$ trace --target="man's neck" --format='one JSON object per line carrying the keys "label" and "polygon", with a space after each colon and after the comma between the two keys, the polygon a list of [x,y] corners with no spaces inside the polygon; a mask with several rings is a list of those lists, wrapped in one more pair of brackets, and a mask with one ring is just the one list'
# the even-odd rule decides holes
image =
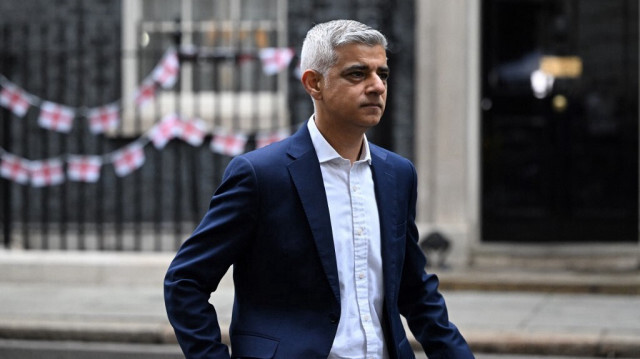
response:
{"label": "man's neck", "polygon": [[316,127],[326,140],[336,151],[341,157],[349,160],[352,164],[360,158],[364,145],[364,131],[346,131],[343,129],[332,126],[322,121],[318,121],[316,118]]}

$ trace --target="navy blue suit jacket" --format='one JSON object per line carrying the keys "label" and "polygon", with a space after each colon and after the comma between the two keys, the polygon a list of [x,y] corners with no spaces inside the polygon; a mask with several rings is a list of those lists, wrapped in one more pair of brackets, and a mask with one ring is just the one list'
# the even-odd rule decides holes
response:
{"label": "navy blue suit jacket", "polygon": [[[234,158],[228,166],[221,184],[214,194],[208,211],[192,235],[181,247],[167,272],[165,280],[165,303],[169,318],[186,358],[229,358],[228,348],[221,343],[221,334],[215,310],[207,301],[229,267],[233,265],[235,296],[230,333],[232,358],[258,358],[303,359],[328,358],[340,318],[339,282],[328,206],[319,163],[307,127],[303,126],[292,137],[275,144]],[[404,315],[411,330],[430,358],[473,358],[466,342],[448,318],[445,302],[437,289],[437,277],[425,273],[425,258],[417,243],[418,234],[415,222],[416,194],[416,172],[409,160],[371,144],[372,170],[380,220],[384,289],[384,333],[390,357],[400,359],[415,358],[399,316]]]}

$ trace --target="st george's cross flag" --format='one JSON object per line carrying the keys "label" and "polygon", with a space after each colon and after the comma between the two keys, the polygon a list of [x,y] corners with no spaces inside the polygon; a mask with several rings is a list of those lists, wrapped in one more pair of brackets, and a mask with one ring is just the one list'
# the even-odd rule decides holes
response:
{"label": "st george's cross flag", "polygon": [[86,156],[70,155],[67,159],[67,176],[70,181],[85,182],[94,183],[98,181],[100,177],[100,172],[102,164],[101,156]]}
{"label": "st george's cross flag", "polygon": [[123,177],[131,173],[141,167],[145,161],[144,149],[142,144],[135,142],[122,149],[115,152],[112,159],[116,174],[120,177]]}
{"label": "st george's cross flag", "polygon": [[30,169],[30,161],[8,153],[2,153],[0,160],[0,175],[4,178],[15,182],[21,184],[28,184],[30,177],[29,173]]}
{"label": "st george's cross flag", "polygon": [[152,79],[157,83],[163,88],[166,89],[170,88],[174,86],[177,80],[179,73],[180,68],[178,54],[175,49],[169,49],[165,54],[163,58],[159,64],[155,67],[152,73]]}
{"label": "st george's cross flag", "polygon": [[0,104],[4,107],[12,111],[16,116],[21,117],[25,116],[30,106],[29,99],[29,95],[24,91],[17,86],[12,84],[7,81],[2,81],[2,89],[0,92]]}
{"label": "st george's cross flag", "polygon": [[181,139],[193,146],[196,147],[200,146],[203,142],[206,134],[206,124],[201,120],[196,118],[189,121],[181,121],[180,127],[181,125],[180,131],[178,135]]}
{"label": "st george's cross flag", "polygon": [[146,79],[140,86],[136,91],[134,96],[136,105],[140,107],[146,104],[150,101],[155,98],[156,92],[156,83],[152,80]]}
{"label": "st george's cross flag", "polygon": [[69,133],[72,128],[75,112],[72,108],[51,102],[45,101],[40,105],[41,109],[38,120],[40,127],[51,130],[64,133]]}
{"label": "st george's cross flag", "polygon": [[267,75],[274,75],[287,68],[289,65],[294,55],[293,49],[289,48],[276,48],[270,47],[268,48],[264,48],[259,51],[259,56],[262,62],[263,68],[263,72]]}
{"label": "st george's cross flag", "polygon": [[232,133],[222,130],[218,130],[214,132],[210,147],[213,152],[231,156],[236,156],[242,154],[245,150],[248,138],[246,134],[239,132]]}
{"label": "st george's cross flag", "polygon": [[162,120],[158,123],[149,131],[149,136],[148,136],[156,148],[156,149],[160,149],[164,148],[169,141],[174,138],[179,136],[182,129],[182,122],[179,116],[174,113],[170,113],[162,118]]}
{"label": "st george's cross flag", "polygon": [[61,159],[47,159],[49,160],[31,161],[30,166],[30,174],[32,187],[42,187],[55,185],[59,185],[65,181],[63,162]]}
{"label": "st george's cross flag", "polygon": [[92,134],[98,134],[108,132],[116,129],[120,121],[120,114],[119,116],[120,109],[117,104],[111,104],[96,108],[89,109],[87,116],[89,123],[89,127]]}

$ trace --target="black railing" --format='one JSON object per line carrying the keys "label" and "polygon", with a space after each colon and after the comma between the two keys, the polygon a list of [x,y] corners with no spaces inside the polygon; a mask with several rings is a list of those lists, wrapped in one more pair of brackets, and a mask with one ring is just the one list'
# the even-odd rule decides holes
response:
{"label": "black railing", "polygon": [[[6,176],[0,179],[0,221],[4,245],[10,248],[80,250],[174,251],[201,218],[231,156],[215,152],[209,146],[216,129],[248,135],[245,151],[254,148],[259,131],[293,130],[284,103],[289,68],[284,74],[269,76],[263,74],[257,47],[228,42],[224,47],[164,43],[156,48],[141,48],[133,52],[120,51],[120,22],[91,24],[90,30],[80,15],[78,21],[57,25],[5,25],[0,32],[0,73],[4,79],[33,95],[31,107],[23,118],[4,107],[0,107],[0,155],[10,154],[29,161],[63,158],[65,172],[69,166],[65,160],[70,155],[97,155],[102,162],[97,182],[72,181],[65,175],[63,183],[39,187],[29,183],[19,183]],[[141,84],[152,69],[147,64],[158,64],[167,50],[166,44],[178,48],[181,68],[177,83],[169,89],[157,88],[155,99],[143,107],[136,106],[122,78],[136,76],[136,84]],[[172,112],[186,121],[198,120],[207,127],[203,143],[195,146],[177,137],[159,149],[149,141],[149,130],[163,121]],[[68,134],[41,128],[38,123],[43,100],[70,106],[76,110],[72,128]],[[114,102],[119,104],[120,123],[116,129],[102,133],[92,133],[87,118],[89,109]],[[123,177],[117,174],[113,164],[113,153],[133,143],[143,143],[144,165]],[[127,69],[127,61],[133,61],[134,65]]]}

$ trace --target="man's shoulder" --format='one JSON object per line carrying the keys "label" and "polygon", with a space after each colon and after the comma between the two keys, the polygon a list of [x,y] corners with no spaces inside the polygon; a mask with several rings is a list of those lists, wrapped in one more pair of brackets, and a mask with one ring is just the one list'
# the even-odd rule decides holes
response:
{"label": "man's shoulder", "polygon": [[252,150],[234,158],[234,162],[245,161],[255,170],[259,170],[263,169],[270,171],[288,163],[289,162],[287,154],[290,146],[291,137],[288,137],[282,140],[257,149]]}
{"label": "man's shoulder", "polygon": [[224,177],[235,176],[244,177],[248,175],[268,179],[281,172],[287,163],[286,157],[287,139],[244,153],[233,158],[226,167]]}
{"label": "man's shoulder", "polygon": [[305,152],[312,147],[311,141],[306,126],[300,126],[297,130],[287,137],[281,140],[260,148],[252,150],[240,156],[243,157],[251,162],[272,164],[274,162],[283,161],[287,163],[290,154],[296,155],[301,151]]}
{"label": "man's shoulder", "polygon": [[379,146],[369,142],[370,149],[372,156],[376,156],[394,165],[399,164],[405,166],[413,167],[412,162],[408,159],[392,151]]}
{"label": "man's shoulder", "polygon": [[262,161],[266,159],[274,158],[279,158],[286,154],[292,137],[288,137],[284,139],[277,142],[272,143],[264,147],[258,148],[245,153],[241,156],[253,162],[253,161],[257,160]]}

